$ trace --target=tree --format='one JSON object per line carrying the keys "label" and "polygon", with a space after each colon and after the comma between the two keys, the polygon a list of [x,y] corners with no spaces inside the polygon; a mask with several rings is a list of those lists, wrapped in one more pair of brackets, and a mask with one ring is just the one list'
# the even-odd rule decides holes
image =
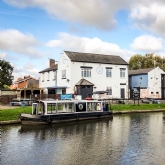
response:
{"label": "tree", "polygon": [[165,59],[159,56],[160,55],[154,55],[152,52],[151,54],[147,54],[144,56],[137,54],[131,57],[129,61],[129,69],[131,70],[142,69],[147,68],[151,68],[158,67],[165,71]]}
{"label": "tree", "polygon": [[12,74],[13,70],[13,68],[10,64],[10,63],[4,60],[1,60],[0,58],[0,88],[5,88],[3,87],[10,86],[12,84],[13,78]]}

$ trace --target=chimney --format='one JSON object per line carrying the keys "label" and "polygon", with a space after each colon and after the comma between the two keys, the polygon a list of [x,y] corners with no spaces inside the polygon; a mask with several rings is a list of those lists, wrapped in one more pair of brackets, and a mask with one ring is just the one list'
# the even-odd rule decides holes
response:
{"label": "chimney", "polygon": [[20,77],[16,80],[19,81],[23,79]]}
{"label": "chimney", "polygon": [[55,65],[55,60],[51,58],[49,62],[50,67],[51,67]]}

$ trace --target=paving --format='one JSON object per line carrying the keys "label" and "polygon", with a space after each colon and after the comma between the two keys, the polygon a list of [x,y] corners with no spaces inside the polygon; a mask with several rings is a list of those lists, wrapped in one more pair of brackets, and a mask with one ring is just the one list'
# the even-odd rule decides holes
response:
{"label": "paving", "polygon": [[20,108],[20,106],[16,106],[4,105],[0,105],[0,110],[1,110],[9,109]]}

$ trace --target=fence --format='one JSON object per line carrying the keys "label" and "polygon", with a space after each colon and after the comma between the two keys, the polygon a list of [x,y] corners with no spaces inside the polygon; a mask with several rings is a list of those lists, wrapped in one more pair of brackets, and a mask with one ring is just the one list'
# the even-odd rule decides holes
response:
{"label": "fence", "polygon": [[32,95],[31,98],[31,99],[36,100],[50,99],[55,99],[56,101],[56,99],[60,100],[60,98],[61,94],[34,94],[36,95]]}
{"label": "fence", "polygon": [[9,104],[13,99],[17,97],[17,95],[1,95],[0,98],[0,105],[3,104]]}
{"label": "fence", "polygon": [[[31,95],[31,98],[28,99],[32,99],[36,101],[38,100],[47,99],[56,99],[60,100],[61,99],[61,95],[59,94],[34,94],[36,95]],[[17,98],[17,95],[1,95],[0,98],[0,105],[9,104],[11,103],[14,98]]]}

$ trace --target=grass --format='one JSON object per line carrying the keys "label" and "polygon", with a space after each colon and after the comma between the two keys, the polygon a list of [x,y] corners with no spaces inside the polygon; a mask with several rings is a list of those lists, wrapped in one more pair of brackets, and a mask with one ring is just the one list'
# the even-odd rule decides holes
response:
{"label": "grass", "polygon": [[165,104],[138,104],[140,105],[134,104],[136,105],[132,104],[123,104],[117,105],[119,104],[115,104],[111,105],[112,112],[113,111],[121,111],[128,110],[126,111],[133,110],[150,110],[161,109],[165,109]]}
{"label": "grass", "polygon": [[29,106],[25,106],[25,107],[16,108],[10,109],[0,110],[0,121],[16,120],[18,120],[18,118],[19,114],[24,113],[31,113],[31,106],[27,107]]}
{"label": "grass", "polygon": [[[122,111],[127,110],[125,111],[134,110],[150,110],[161,109],[165,109],[165,104],[141,104],[139,105],[135,104],[137,105],[131,104],[112,104],[111,107],[112,111]],[[27,106],[23,107],[10,109],[0,110],[0,121],[17,120],[18,120],[18,118],[19,114],[24,113],[31,113],[31,106]]]}

